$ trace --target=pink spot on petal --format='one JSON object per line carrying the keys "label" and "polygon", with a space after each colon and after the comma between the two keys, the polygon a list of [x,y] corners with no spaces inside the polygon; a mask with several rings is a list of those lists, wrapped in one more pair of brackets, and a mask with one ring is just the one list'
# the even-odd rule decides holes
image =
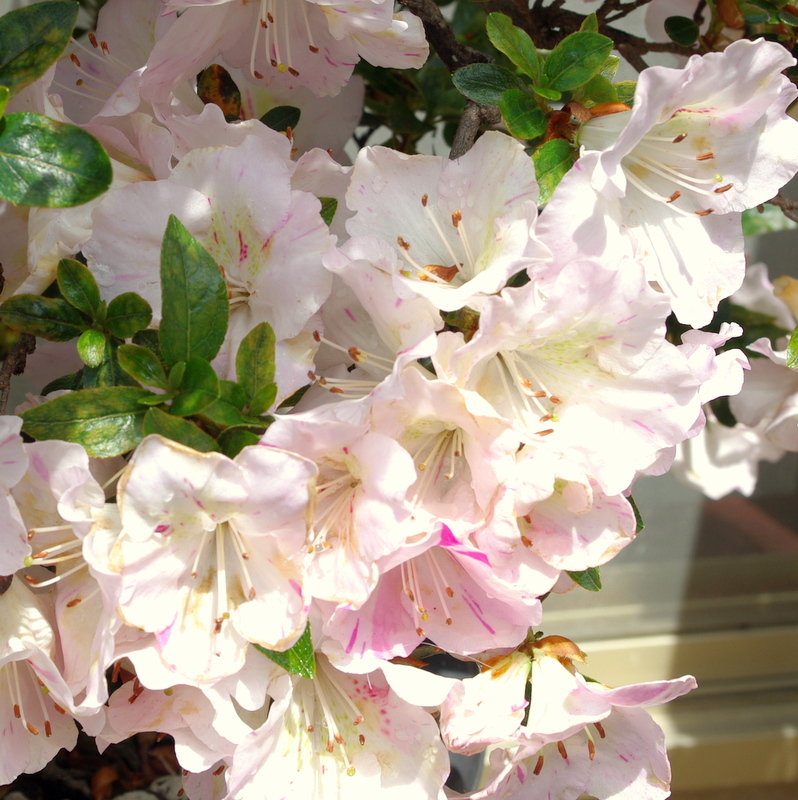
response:
{"label": "pink spot on petal", "polygon": [[344,313],[353,321],[356,321],[355,317],[349,309],[347,308],[348,309],[344,309]]}
{"label": "pink spot on petal", "polygon": [[295,581],[292,578],[290,581],[289,579],[289,584],[294,591],[299,595],[301,596],[302,592],[300,585]]}
{"label": "pink spot on petal", "polygon": [[346,652],[350,654],[354,646],[356,641],[359,625],[359,620],[357,620],[353,631],[348,644],[346,648]]}

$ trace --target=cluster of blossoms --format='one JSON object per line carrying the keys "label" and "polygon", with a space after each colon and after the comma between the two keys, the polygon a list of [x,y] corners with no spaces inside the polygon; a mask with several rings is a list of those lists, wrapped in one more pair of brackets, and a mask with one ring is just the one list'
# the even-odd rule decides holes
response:
{"label": "cluster of blossoms", "polygon": [[[264,321],[274,330],[274,397],[265,434],[234,457],[195,449],[152,433],[127,458],[99,461],[76,442],[23,440],[20,416],[0,417],[4,528],[0,549],[2,648],[0,676],[4,733],[0,784],[41,768],[60,748],[75,745],[78,723],[103,746],[147,730],[172,734],[190,800],[444,798],[450,751],[471,754],[491,748],[488,783],[467,798],[575,800],[581,793],[619,800],[658,800],[667,796],[670,773],[661,732],[645,710],[694,689],[693,677],[614,688],[582,677],[580,647],[559,636],[534,634],[545,625],[542,597],[574,588],[574,576],[606,563],[635,538],[636,516],[628,494],[640,474],[663,474],[684,452],[717,430],[708,402],[740,391],[748,359],[726,344],[742,333],[735,323],[702,332],[720,302],[740,289],[745,273],[740,212],[769,199],[798,169],[797,125],[784,112],[798,93],[781,72],[795,62],[779,44],[742,40],[674,69],[657,67],[642,72],[632,106],[588,113],[574,136],[580,155],[542,211],[534,164],[519,141],[500,131],[488,131],[458,160],[365,146],[348,167],[341,152],[362,107],[362,85],[350,76],[359,58],[383,67],[421,67],[429,52],[420,21],[388,0],[108,0],[93,33],[12,103],[81,125],[101,140],[114,160],[114,182],[107,194],[70,210],[5,208],[0,220],[6,297],[46,290],[62,258],[81,253],[105,301],[135,290],[162,319],[159,249],[172,214],[220,265],[229,297],[229,327],[212,365],[220,379],[235,380],[238,347]],[[765,339],[753,375],[782,394],[777,408],[753,388],[734,409],[742,425],[784,449],[798,449],[793,374]],[[228,123],[220,106],[198,100],[193,76],[212,64],[224,65],[242,91],[242,120]],[[424,670],[418,656],[438,649],[479,665],[478,676],[457,681]],[[295,135],[274,131],[258,120],[263,110],[285,101],[306,113]],[[757,274],[746,304],[764,303],[766,277]],[[338,200],[330,226],[322,219],[320,197]],[[685,328],[677,345],[665,330],[671,313]],[[316,663],[312,677],[290,667],[291,657]]]}

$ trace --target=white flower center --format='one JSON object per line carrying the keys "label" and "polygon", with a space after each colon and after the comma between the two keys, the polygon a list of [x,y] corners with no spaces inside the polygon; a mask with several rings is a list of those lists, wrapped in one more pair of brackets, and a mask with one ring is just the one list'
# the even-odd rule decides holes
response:
{"label": "white flower center", "polygon": [[[715,154],[699,122],[691,112],[683,111],[675,114],[666,122],[655,125],[621,161],[621,166],[628,182],[650,199],[670,205],[682,197],[690,197],[695,205],[708,206],[707,200],[733,189],[733,183],[726,183],[714,165]],[[625,111],[591,119],[581,127],[578,136],[578,143],[588,150],[604,151],[614,144],[632,112]],[[672,204],[674,212],[684,215],[706,216],[716,209],[710,206],[691,211]]]}
{"label": "white flower center", "polygon": [[293,25],[293,15],[300,9],[308,50],[313,53],[318,53],[319,49],[315,44],[308,18],[308,10],[305,0],[260,0],[258,19],[250,57],[250,70],[254,77],[261,79],[265,77],[255,69],[255,62],[261,29],[264,33],[264,51],[269,64],[281,73],[288,72],[295,77],[299,77],[299,72],[292,64],[292,45],[297,45],[297,26]]}

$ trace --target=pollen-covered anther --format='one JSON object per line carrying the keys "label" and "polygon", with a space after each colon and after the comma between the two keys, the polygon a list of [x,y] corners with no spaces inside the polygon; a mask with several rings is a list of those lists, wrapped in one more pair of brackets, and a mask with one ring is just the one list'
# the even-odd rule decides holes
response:
{"label": "pollen-covered anther", "polygon": [[681,142],[686,138],[687,138],[688,133],[684,132],[676,136],[672,141],[672,143],[677,144]]}
{"label": "pollen-covered anther", "polygon": [[221,764],[216,770],[214,770],[212,774],[215,776],[221,775],[221,773],[225,770],[226,766],[225,764]]}
{"label": "pollen-covered anther", "polygon": [[256,79],[261,80],[264,78],[263,74],[257,71],[253,71],[253,74]]}
{"label": "pollen-covered anther", "polygon": [[568,754],[564,744],[562,741],[558,741],[557,744],[558,751],[562,757],[562,758],[567,760]]}
{"label": "pollen-covered anther", "polygon": [[551,421],[554,417],[554,415],[549,413],[549,414],[544,415],[539,418],[539,422],[546,422]]}
{"label": "pollen-covered anther", "polygon": [[533,775],[539,775],[542,769],[544,762],[544,756],[540,755],[533,770]]}
{"label": "pollen-covered anther", "polygon": [[367,360],[362,351],[356,347],[350,347],[347,352],[352,360],[356,362],[365,361]]}
{"label": "pollen-covered anther", "polygon": [[319,52],[319,48],[313,45],[309,45],[308,48],[310,51],[314,53],[314,54]]}
{"label": "pollen-covered anther", "polygon": [[73,53],[70,54],[70,59],[75,66],[79,68],[81,67],[81,63],[77,55]]}
{"label": "pollen-covered anther", "polygon": [[411,245],[403,239],[404,238],[400,236],[398,237],[397,238],[397,243],[402,249],[406,250],[406,251],[410,249]]}
{"label": "pollen-covered anther", "polygon": [[522,534],[520,538],[523,545],[527,548],[531,547],[533,544],[532,540],[531,540],[526,536]]}
{"label": "pollen-covered anther", "polygon": [[600,722],[597,722],[593,723],[599,734],[602,739],[606,737],[606,734],[601,723]]}
{"label": "pollen-covered anther", "polygon": [[95,32],[89,32],[88,36],[90,43],[94,48],[98,48],[98,43]]}
{"label": "pollen-covered anther", "polygon": [[428,194],[424,194],[421,199],[422,206],[426,208],[428,204]]}
{"label": "pollen-covered anther", "polygon": [[588,739],[587,744],[588,745],[589,761],[593,761],[595,757],[595,747],[594,742],[590,739]]}
{"label": "pollen-covered anther", "polygon": [[711,209],[696,210],[695,213],[697,216],[702,217],[707,216],[713,213],[714,209],[709,208]]}
{"label": "pollen-covered anther", "polygon": [[269,12],[268,14],[267,12],[267,18],[269,22],[273,24],[274,23],[274,19],[273,15]]}
{"label": "pollen-covered anther", "polygon": [[78,597],[67,602],[66,605],[67,608],[72,608],[76,606],[82,602],[82,598]]}
{"label": "pollen-covered anther", "polygon": [[366,739],[365,735],[361,734],[359,736],[359,742],[361,746],[364,746],[366,741]]}
{"label": "pollen-covered anther", "polygon": [[715,154],[711,150],[706,152],[702,153],[695,156],[695,160],[700,161],[704,161],[711,160],[715,158]]}
{"label": "pollen-covered anther", "polygon": [[106,41],[102,40],[100,44],[102,52],[109,56],[110,52],[108,44]]}
{"label": "pollen-covered anther", "polygon": [[453,227],[457,228],[462,220],[462,210],[458,210],[453,212],[451,216]]}
{"label": "pollen-covered anther", "polygon": [[673,202],[680,197],[681,197],[682,193],[678,190],[676,190],[669,196],[665,199],[666,204],[667,203],[671,203]]}
{"label": "pollen-covered anther", "polygon": [[542,431],[538,431],[535,435],[542,436],[547,436],[554,432],[554,429],[549,428],[551,429],[546,429]]}
{"label": "pollen-covered anther", "polygon": [[714,189],[714,193],[719,194],[724,193],[728,191],[733,188],[734,183],[729,183],[725,185]]}
{"label": "pollen-covered anther", "polygon": [[261,27],[265,29],[268,28],[268,25],[266,21],[267,20],[261,19],[259,21]]}
{"label": "pollen-covered anther", "polygon": [[294,77],[298,77],[300,73],[295,69],[291,67],[287,67],[287,71]]}

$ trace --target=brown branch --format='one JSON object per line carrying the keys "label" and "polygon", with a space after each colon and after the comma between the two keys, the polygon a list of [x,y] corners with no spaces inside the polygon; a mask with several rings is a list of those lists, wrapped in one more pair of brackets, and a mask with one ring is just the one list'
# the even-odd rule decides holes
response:
{"label": "brown branch", "polygon": [[780,191],[775,197],[767,201],[766,203],[779,207],[787,218],[797,223],[798,223],[798,199],[784,196]]}
{"label": "brown branch", "polygon": [[11,376],[22,374],[25,368],[27,356],[35,352],[36,342],[35,337],[29,334],[22,334],[20,338],[13,346],[0,367],[0,414],[5,414],[9,397]]}
{"label": "brown branch", "polygon": [[498,124],[501,120],[501,114],[496,106],[486,106],[469,100],[458,125],[449,157],[454,160],[465,154],[474,144],[480,128],[484,124]]}
{"label": "brown branch", "polygon": [[432,0],[401,0],[404,6],[421,19],[427,39],[449,70],[453,72],[463,66],[473,63],[488,63],[494,60],[485,54],[475,49],[459,43],[456,38],[449,24],[443,16],[438,5]]}

